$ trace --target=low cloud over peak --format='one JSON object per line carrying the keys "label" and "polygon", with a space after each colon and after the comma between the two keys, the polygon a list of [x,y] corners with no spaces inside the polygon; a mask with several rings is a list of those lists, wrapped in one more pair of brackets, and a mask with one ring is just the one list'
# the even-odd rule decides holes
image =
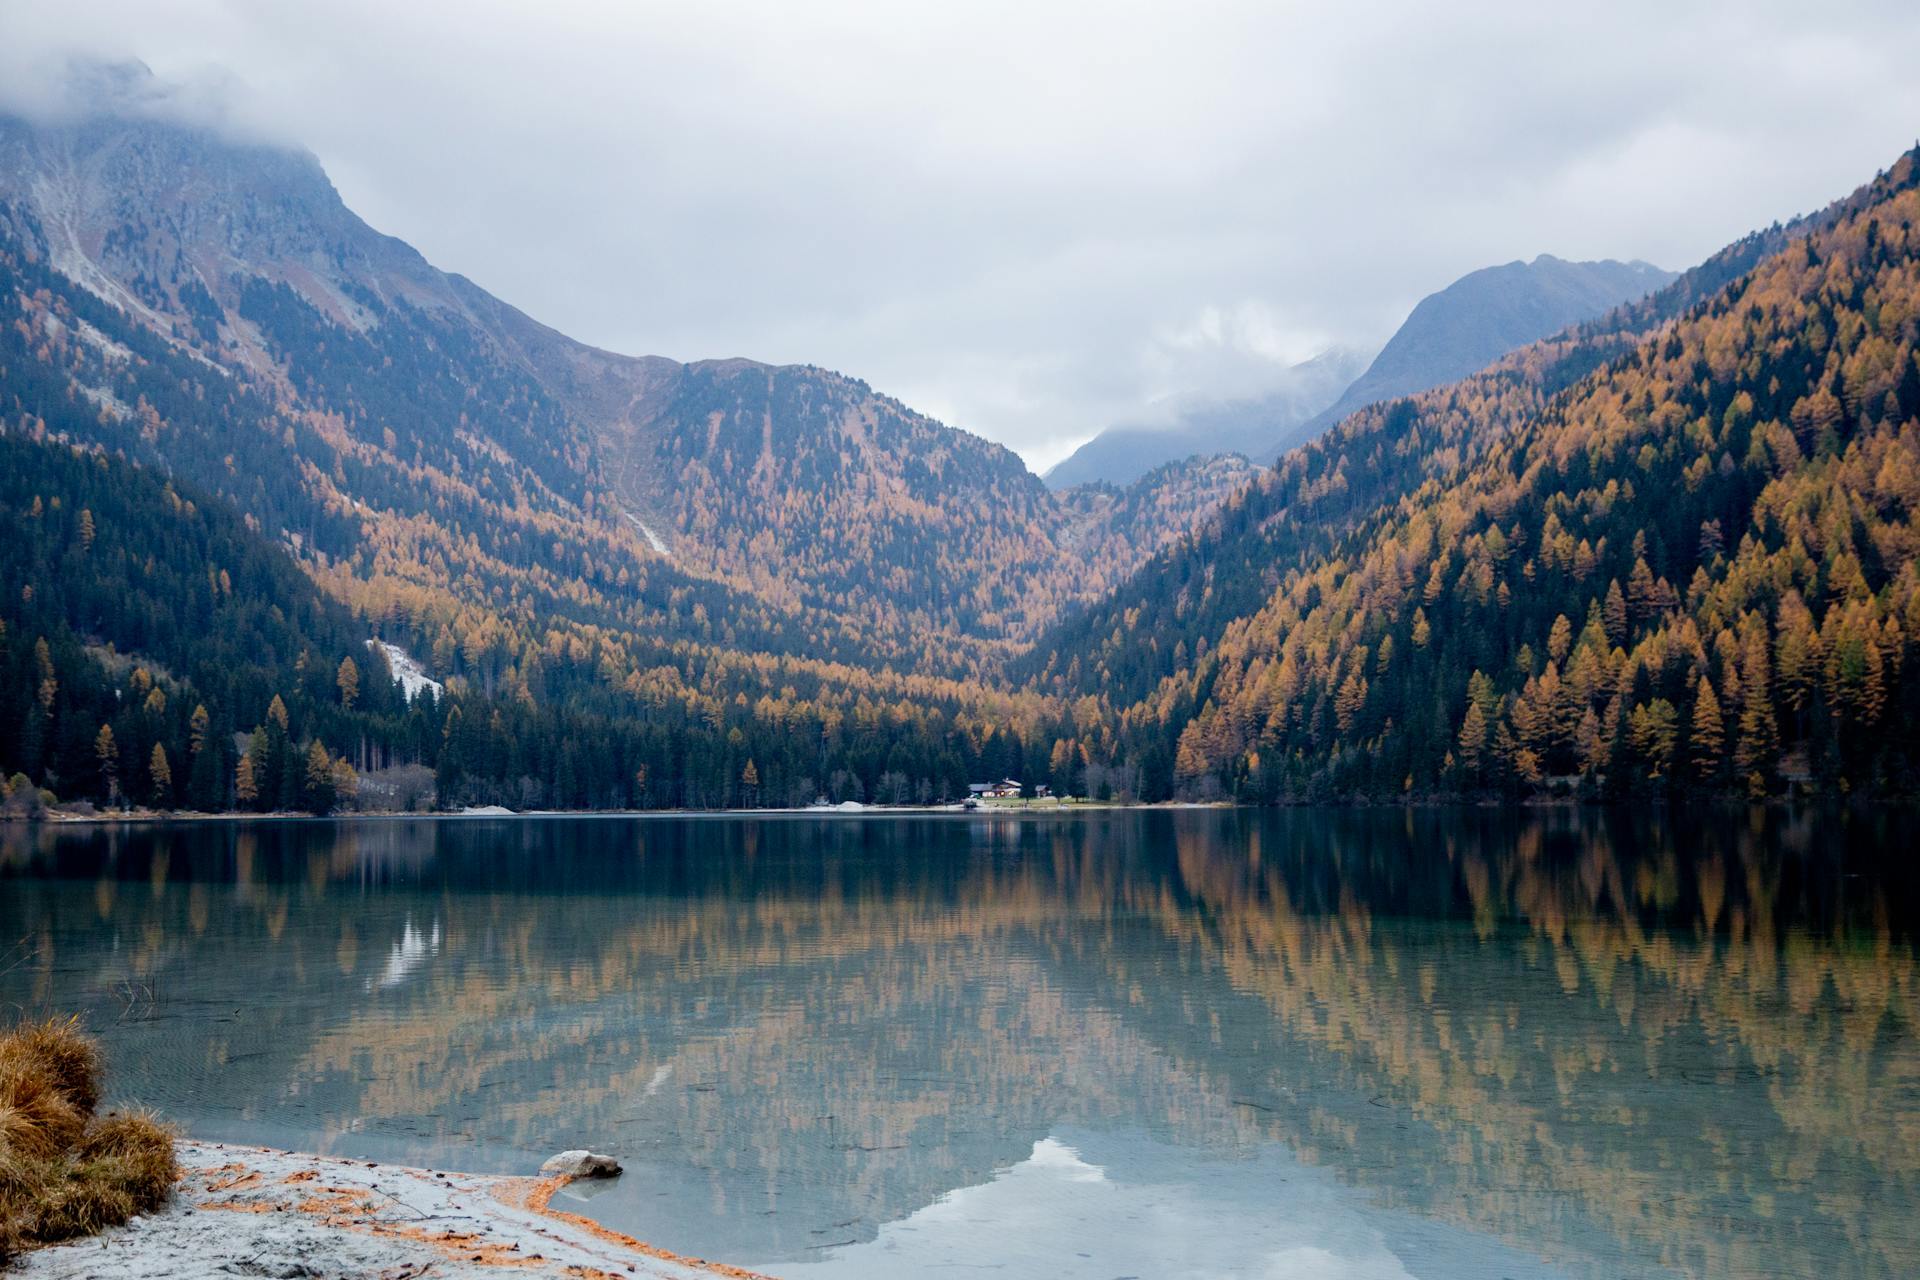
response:
{"label": "low cloud over peak", "polygon": [[202,67],[185,76],[162,78],[138,57],[112,58],[81,51],[69,51],[23,60],[18,49],[0,60],[0,110],[43,122],[70,123],[100,117],[150,120],[208,130],[230,140],[298,148],[299,138],[271,129],[244,81],[224,67]]}

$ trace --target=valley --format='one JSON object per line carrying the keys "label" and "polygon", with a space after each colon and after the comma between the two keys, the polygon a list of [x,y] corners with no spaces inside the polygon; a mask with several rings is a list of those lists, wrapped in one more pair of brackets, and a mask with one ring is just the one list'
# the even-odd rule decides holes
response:
{"label": "valley", "polygon": [[[1231,453],[1163,463],[1127,483],[1050,488],[1006,448],[934,420],[850,376],[815,367],[618,355],[568,339],[359,220],[310,155],[110,108],[78,121],[0,120],[0,419],[16,457],[2,717],[25,726],[2,769],[57,797],[173,804],[188,797],[148,749],[211,757],[193,804],[296,807],[327,794],[334,769],[431,768],[444,803],[621,808],[957,799],[982,776],[1094,798],[1247,800],[1700,790],[1753,795],[1910,787],[1908,653],[1919,630],[1912,528],[1916,388],[1911,156],[1827,212],[1747,238],[1678,278],[1642,264],[1535,261],[1479,273],[1424,302],[1365,374],[1314,418],[1272,419],[1273,439],[1339,421],[1268,468]],[[282,582],[250,605],[272,627],[327,616],[325,640],[294,625],[254,657],[244,690],[156,636],[188,633],[205,615],[191,598],[156,601],[173,631],[134,624],[73,578],[100,572],[93,542],[219,583],[202,525],[214,517]],[[64,454],[87,459],[145,514],[72,511]],[[173,720],[138,721],[123,680],[184,679]],[[419,669],[395,674],[368,641],[404,650]],[[240,795],[241,760],[278,780]],[[346,658],[368,669],[350,695],[336,675]],[[183,540],[151,542],[153,518],[179,523]],[[187,742],[191,710],[213,727]],[[332,804],[356,798],[343,770]]]}

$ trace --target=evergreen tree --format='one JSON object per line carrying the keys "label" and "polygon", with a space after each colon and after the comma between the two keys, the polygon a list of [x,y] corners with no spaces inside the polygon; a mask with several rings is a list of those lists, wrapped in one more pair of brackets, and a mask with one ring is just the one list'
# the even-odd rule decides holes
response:
{"label": "evergreen tree", "polygon": [[336,801],[334,763],[322,743],[316,740],[310,744],[305,754],[301,793],[302,807],[318,816],[331,813]]}
{"label": "evergreen tree", "polygon": [[1696,695],[1689,739],[1689,751],[1692,758],[1696,777],[1701,783],[1710,785],[1717,780],[1723,762],[1724,730],[1719,702],[1709,681],[1701,677]]}
{"label": "evergreen tree", "polygon": [[149,760],[149,771],[153,804],[160,808],[170,808],[172,803],[173,782],[171,768],[164,746],[155,742]]}
{"label": "evergreen tree", "polygon": [[358,667],[351,655],[342,658],[336,673],[336,684],[339,691],[342,706],[348,710],[352,709],[359,694],[360,680]]}
{"label": "evergreen tree", "polygon": [[102,724],[94,742],[94,750],[98,763],[100,775],[104,782],[107,801],[112,802],[118,798],[119,751],[110,725]]}

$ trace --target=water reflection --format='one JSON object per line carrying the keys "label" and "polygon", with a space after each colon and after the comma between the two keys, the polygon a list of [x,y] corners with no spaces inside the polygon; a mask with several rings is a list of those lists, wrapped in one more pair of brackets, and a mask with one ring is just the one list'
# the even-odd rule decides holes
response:
{"label": "water reflection", "polygon": [[82,1007],[113,1045],[121,1085],[212,1134],[479,1167],[515,1167],[562,1145],[613,1147],[636,1172],[583,1210],[676,1248],[804,1273],[888,1274],[949,1261],[1037,1258],[1039,1274],[1896,1276],[1920,1270],[1920,1054],[1915,1041],[1915,889],[1901,819],[1859,814],[1599,815],[1552,813],[1122,813],[1067,819],[393,821],[5,831],[0,853],[0,997],[30,1007]]}

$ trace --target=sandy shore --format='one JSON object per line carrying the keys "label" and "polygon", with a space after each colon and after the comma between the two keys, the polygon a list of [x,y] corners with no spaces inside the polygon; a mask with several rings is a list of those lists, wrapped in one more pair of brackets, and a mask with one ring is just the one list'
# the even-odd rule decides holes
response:
{"label": "sandy shore", "polygon": [[164,1280],[226,1276],[387,1280],[520,1277],[583,1280],[758,1278],[756,1273],[660,1251],[565,1211],[567,1180],[447,1173],[215,1143],[181,1141],[177,1149],[184,1176],[168,1208],[95,1238],[42,1249],[19,1260],[17,1274],[39,1280]]}

